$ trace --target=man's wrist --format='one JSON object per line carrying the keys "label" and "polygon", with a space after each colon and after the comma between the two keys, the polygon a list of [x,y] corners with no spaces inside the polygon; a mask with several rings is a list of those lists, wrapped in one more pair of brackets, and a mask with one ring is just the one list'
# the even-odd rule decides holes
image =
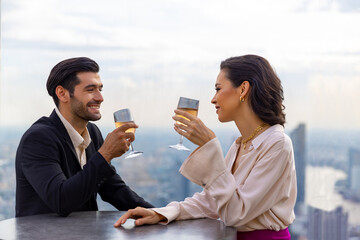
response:
{"label": "man's wrist", "polygon": [[108,154],[101,149],[98,150],[98,151],[108,163],[110,163],[112,159],[111,155],[109,154]]}

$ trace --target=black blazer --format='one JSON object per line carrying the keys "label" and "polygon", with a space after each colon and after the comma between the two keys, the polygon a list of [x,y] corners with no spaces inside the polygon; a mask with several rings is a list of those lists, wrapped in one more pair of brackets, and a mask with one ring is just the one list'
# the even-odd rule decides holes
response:
{"label": "black blazer", "polygon": [[92,141],[86,150],[87,164],[81,169],[74,147],[65,127],[54,110],[49,117],[42,117],[29,128],[23,136],[18,147],[16,157],[16,217],[45,213],[55,212],[61,216],[66,216],[75,211],[85,211],[98,210],[96,199],[98,192],[104,201],[108,202],[118,209],[122,211],[139,206],[147,207],[154,207],[130,189],[116,172],[115,168],[104,159],[101,154],[97,152],[103,143],[103,139],[99,130],[95,124],[88,123],[87,127]]}

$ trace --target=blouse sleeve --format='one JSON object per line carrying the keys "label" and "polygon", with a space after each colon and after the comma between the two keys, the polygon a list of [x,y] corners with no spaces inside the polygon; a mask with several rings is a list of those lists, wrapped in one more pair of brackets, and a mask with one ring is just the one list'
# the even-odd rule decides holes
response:
{"label": "blouse sleeve", "polygon": [[[166,221],[162,222],[166,224],[174,220],[179,220],[201,218],[205,218],[205,217],[217,219],[219,216],[216,211],[217,207],[216,199],[212,197],[208,191],[205,190],[200,193],[196,193],[191,197],[187,198],[181,202],[172,202],[165,207],[161,208],[153,208],[154,211],[166,217]],[[199,152],[202,157],[205,153],[209,156],[212,156],[217,159],[221,159],[221,161],[211,161],[212,165],[205,165],[209,162],[194,161],[194,166],[189,167],[190,174],[197,175],[197,169],[202,169],[204,168],[213,170],[213,175],[208,177],[208,174],[204,174],[198,179],[193,178],[183,174],[187,178],[197,184],[202,186],[206,186],[206,182],[213,182],[215,178],[226,171],[226,167],[220,144],[218,141],[211,140],[211,141],[195,151],[191,156]]]}
{"label": "blouse sleeve", "polygon": [[241,184],[237,184],[234,177],[229,170],[226,169],[225,163],[218,140],[215,138],[206,144],[187,159],[181,167],[180,172],[191,181],[204,187],[204,191],[209,198],[214,200],[215,208],[216,212],[226,225],[237,227],[242,226],[267,211],[278,202],[282,199],[286,198],[290,194],[285,187],[284,183],[288,180],[292,170],[291,157],[292,154],[291,147],[284,147],[285,141],[278,141],[272,144],[271,148],[257,160],[245,181]]}
{"label": "blouse sleeve", "polygon": [[166,207],[160,208],[153,208],[154,211],[164,216],[167,219],[162,224],[167,224],[174,220],[196,219],[201,218],[211,218],[215,219],[220,218],[216,212],[216,204],[214,199],[206,192],[202,191],[201,193],[196,193],[191,197],[187,198],[181,202],[173,202],[169,203]]}

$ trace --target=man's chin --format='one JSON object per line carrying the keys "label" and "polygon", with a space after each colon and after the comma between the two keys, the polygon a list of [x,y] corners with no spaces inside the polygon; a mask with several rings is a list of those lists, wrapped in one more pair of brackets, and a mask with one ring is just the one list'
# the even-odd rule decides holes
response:
{"label": "man's chin", "polygon": [[100,120],[102,116],[100,115],[102,114],[99,114],[95,115],[89,116],[89,121],[96,121]]}

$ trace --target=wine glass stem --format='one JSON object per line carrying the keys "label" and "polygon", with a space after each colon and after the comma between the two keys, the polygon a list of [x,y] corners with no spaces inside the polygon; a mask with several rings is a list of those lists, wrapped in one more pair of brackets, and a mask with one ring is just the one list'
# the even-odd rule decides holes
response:
{"label": "wine glass stem", "polygon": [[130,151],[133,152],[133,147],[131,142],[130,145]]}
{"label": "wine glass stem", "polygon": [[182,145],[183,145],[183,135],[180,135],[180,137],[179,144]]}

